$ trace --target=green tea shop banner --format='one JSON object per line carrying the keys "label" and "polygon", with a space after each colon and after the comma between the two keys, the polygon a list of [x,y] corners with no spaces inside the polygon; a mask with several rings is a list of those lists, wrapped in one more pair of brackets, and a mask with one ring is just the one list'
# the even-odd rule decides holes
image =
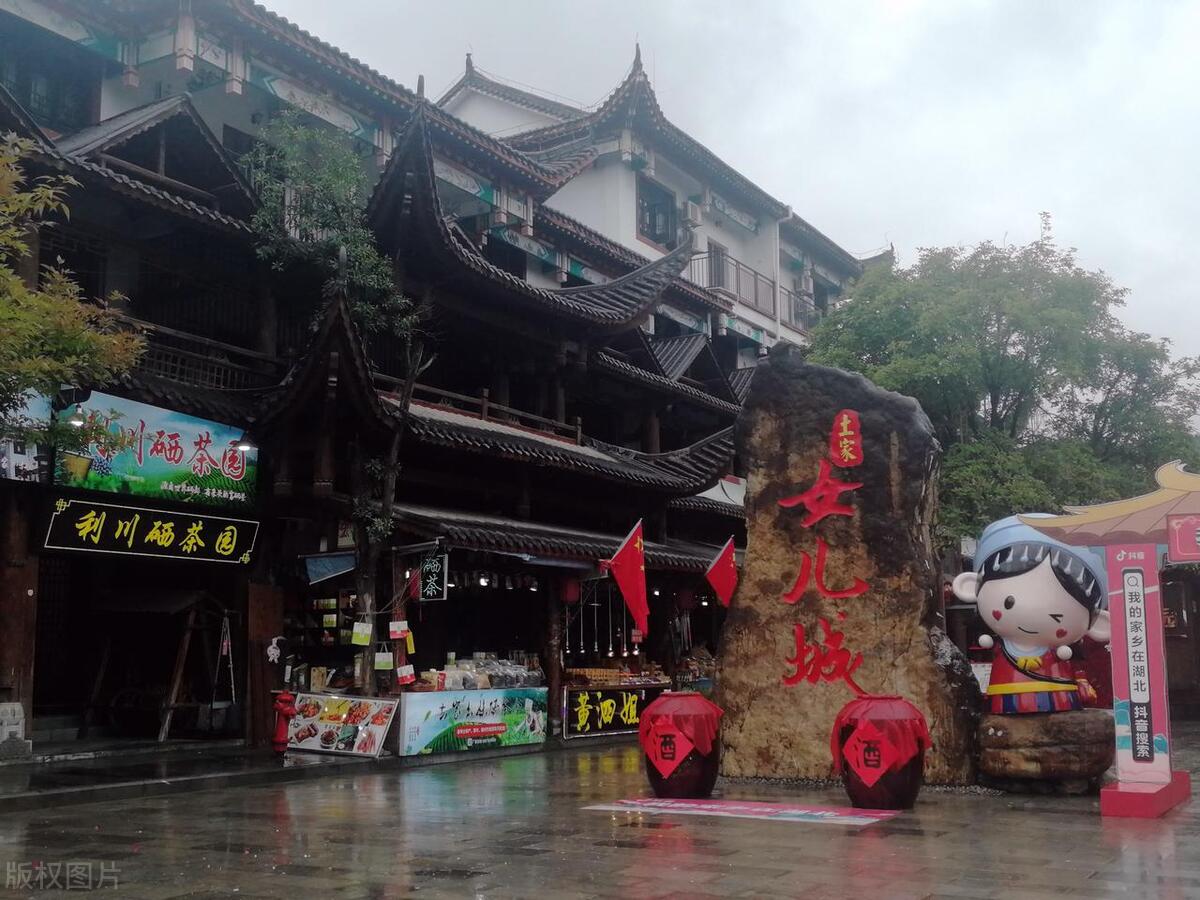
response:
{"label": "green tea shop banner", "polygon": [[64,414],[81,415],[86,422],[103,424],[110,437],[91,444],[83,452],[63,451],[58,453],[54,481],[62,486],[206,505],[245,506],[253,501],[257,472],[257,449],[245,442],[243,429],[198,418],[162,408],[101,393],[92,393],[90,399]]}
{"label": "green tea shop banner", "polygon": [[404,693],[401,698],[400,754],[406,756],[444,752],[467,751],[544,743],[546,736],[548,691],[545,687],[517,688]]}

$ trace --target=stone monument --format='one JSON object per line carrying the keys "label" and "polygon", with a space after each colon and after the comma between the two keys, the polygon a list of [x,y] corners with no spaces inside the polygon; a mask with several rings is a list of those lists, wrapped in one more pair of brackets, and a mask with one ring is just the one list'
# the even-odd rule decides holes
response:
{"label": "stone monument", "polygon": [[722,774],[732,777],[827,778],[832,774],[829,734],[838,710],[859,692],[900,695],[917,706],[927,719],[933,745],[926,758],[926,780],[932,783],[973,783],[973,746],[980,692],[965,658],[937,625],[938,582],[931,542],[939,448],[931,424],[915,400],[879,388],[860,375],[806,363],[799,349],[779,344],[757,370],[737,426],[737,450],[748,476],[746,505],[748,544],[743,572],[724,627],[718,674],[718,702],[724,709]]}

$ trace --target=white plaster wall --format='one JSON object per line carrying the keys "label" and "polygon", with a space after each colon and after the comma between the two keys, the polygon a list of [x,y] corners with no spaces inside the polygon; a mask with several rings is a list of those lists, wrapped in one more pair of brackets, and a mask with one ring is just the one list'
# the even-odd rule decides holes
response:
{"label": "white plaster wall", "polygon": [[[140,84],[137,88],[126,87],[118,75],[104,79],[101,88],[101,119],[107,119],[133,108],[144,105],[157,99],[186,92],[192,73],[175,71],[173,56],[146,63],[139,68]],[[224,90],[220,85],[215,90]]]}
{"label": "white plaster wall", "polygon": [[501,135],[538,128],[559,122],[555,118],[497,98],[468,89],[455,96],[443,109],[486,133]]}
{"label": "white plaster wall", "polygon": [[636,185],[633,170],[614,156],[601,160],[578,175],[547,200],[547,205],[574,218],[608,238],[650,258],[656,258],[662,254],[652,246],[639,240],[636,233]]}

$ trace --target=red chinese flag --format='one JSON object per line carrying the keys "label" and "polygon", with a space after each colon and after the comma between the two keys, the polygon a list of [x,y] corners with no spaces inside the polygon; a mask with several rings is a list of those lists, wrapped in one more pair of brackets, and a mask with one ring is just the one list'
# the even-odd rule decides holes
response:
{"label": "red chinese flag", "polygon": [[639,520],[612,558],[601,563],[602,568],[607,569],[616,581],[632,617],[636,628],[644,634],[648,631],[648,618],[649,612],[645,574],[642,521]]}
{"label": "red chinese flag", "polygon": [[734,541],[731,537],[707,569],[705,576],[723,606],[729,606],[737,585],[738,575],[736,564]]}

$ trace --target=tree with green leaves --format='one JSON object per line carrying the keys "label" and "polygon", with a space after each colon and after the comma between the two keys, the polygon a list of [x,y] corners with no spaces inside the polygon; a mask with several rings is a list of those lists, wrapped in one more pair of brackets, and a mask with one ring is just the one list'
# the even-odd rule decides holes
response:
{"label": "tree with green leaves", "polygon": [[68,271],[50,265],[43,268],[39,284],[31,286],[19,271],[22,262],[30,256],[29,236],[39,228],[54,227],[52,217],[67,217],[66,193],[78,183],[66,176],[27,177],[22,163],[34,145],[11,134],[0,136],[0,438],[77,448],[98,436],[91,427],[75,428],[62,423],[31,418],[24,412],[30,396],[55,397],[64,386],[100,385],[113,381],[135,365],[144,347],[140,336],[119,324],[114,312],[95,298],[85,298]]}
{"label": "tree with green leaves", "polygon": [[[396,419],[390,439],[382,455],[373,455],[362,445],[353,446],[351,456],[358,612],[373,628],[368,647],[374,644],[378,567],[394,528],[392,512],[400,469],[399,457],[404,427],[416,381],[433,362],[422,331],[423,310],[404,295],[391,263],[379,253],[364,214],[372,185],[364,161],[350,137],[326,127],[301,110],[289,106],[268,124],[246,162],[261,203],[252,221],[259,240],[258,255],[278,271],[294,266],[314,267],[325,274],[324,298],[347,297],[354,321],[370,346],[376,342],[399,343],[404,375],[394,408]],[[363,659],[364,692],[374,694],[375,683],[369,659]]]}
{"label": "tree with green leaves", "polygon": [[1127,293],[1102,272],[1083,269],[1072,251],[1056,245],[1046,216],[1040,237],[1024,247],[994,244],[921,250],[912,267],[869,269],[855,287],[852,298],[835,310],[814,332],[810,361],[860,371],[881,386],[916,397],[930,417],[945,450],[940,489],[942,511],[939,537],[946,546],[979,532],[988,522],[1015,513],[1112,500],[1151,486],[1153,468],[1173,458],[1196,459],[1198,445],[1190,420],[1200,406],[1200,362],[1191,358],[1171,359],[1169,344],[1125,329],[1115,316]]}

